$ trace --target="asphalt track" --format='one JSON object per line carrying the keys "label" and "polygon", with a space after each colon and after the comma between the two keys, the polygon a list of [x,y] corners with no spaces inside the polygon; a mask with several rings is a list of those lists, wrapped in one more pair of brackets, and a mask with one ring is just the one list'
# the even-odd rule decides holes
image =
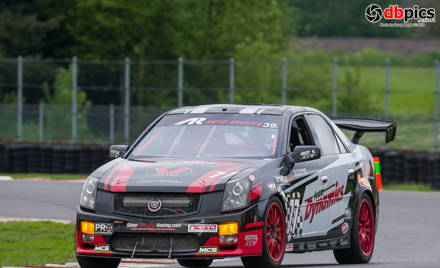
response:
{"label": "asphalt track", "polygon": [[[395,191],[382,191],[381,196],[381,210],[378,233],[377,233],[374,256],[369,264],[355,265],[345,265],[342,267],[362,267],[407,268],[429,267],[440,268],[440,193],[403,192]],[[44,218],[70,220],[74,219],[82,184],[66,182],[0,181],[0,216],[26,218]],[[335,260],[331,251],[300,254],[287,254],[283,262],[283,267],[334,267],[338,265]],[[236,258],[229,261],[215,261],[213,267],[241,267],[241,261]],[[180,267],[178,266],[164,266],[160,267]]]}

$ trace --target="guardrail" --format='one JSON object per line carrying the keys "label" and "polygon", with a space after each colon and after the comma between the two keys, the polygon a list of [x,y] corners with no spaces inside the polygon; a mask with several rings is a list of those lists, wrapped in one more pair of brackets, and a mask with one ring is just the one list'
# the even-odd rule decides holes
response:
{"label": "guardrail", "polygon": [[[109,160],[108,155],[108,145],[98,144],[64,143],[11,142],[4,141],[0,143],[0,172],[7,173],[62,173],[85,174],[89,173]],[[440,189],[440,153],[436,152],[422,151],[385,149],[371,148],[372,155],[380,158],[382,167],[381,171],[384,184],[401,183],[414,183],[431,184],[435,189]]]}

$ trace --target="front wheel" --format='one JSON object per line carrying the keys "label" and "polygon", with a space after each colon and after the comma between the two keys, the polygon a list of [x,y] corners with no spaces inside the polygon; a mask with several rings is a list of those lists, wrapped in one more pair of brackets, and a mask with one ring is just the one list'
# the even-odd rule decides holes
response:
{"label": "front wheel", "polygon": [[96,268],[100,267],[111,268],[117,268],[121,260],[120,258],[109,258],[91,257],[77,256],[77,259],[79,264],[81,268]]}
{"label": "front wheel", "polygon": [[190,268],[190,267],[199,268],[203,268],[208,267],[212,264],[213,260],[214,259],[177,259],[178,263],[182,266]]}
{"label": "front wheel", "polygon": [[372,256],[374,248],[375,232],[375,217],[371,200],[367,194],[363,194],[357,206],[351,234],[351,247],[347,249],[334,250],[334,255],[338,263],[343,264],[368,263]]}
{"label": "front wheel", "polygon": [[269,201],[265,211],[265,220],[263,236],[263,251],[261,256],[256,256],[242,257],[241,259],[245,267],[248,268],[260,267],[277,268],[281,265],[284,255],[286,239],[286,235],[285,214],[280,201],[276,196],[269,200]]}

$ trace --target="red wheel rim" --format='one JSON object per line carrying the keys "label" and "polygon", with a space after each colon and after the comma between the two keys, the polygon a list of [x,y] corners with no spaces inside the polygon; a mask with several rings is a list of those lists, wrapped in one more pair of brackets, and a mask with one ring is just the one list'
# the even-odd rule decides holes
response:
{"label": "red wheel rim", "polygon": [[283,210],[277,202],[273,202],[270,206],[266,218],[265,230],[266,238],[266,243],[268,252],[270,256],[274,262],[279,262],[283,256],[285,248],[285,239],[286,235],[285,226],[285,222]]}
{"label": "red wheel rim", "polygon": [[358,237],[361,249],[364,255],[367,256],[371,255],[373,250],[374,240],[374,219],[373,215],[372,208],[369,201],[365,199],[361,202],[359,213],[359,226]]}

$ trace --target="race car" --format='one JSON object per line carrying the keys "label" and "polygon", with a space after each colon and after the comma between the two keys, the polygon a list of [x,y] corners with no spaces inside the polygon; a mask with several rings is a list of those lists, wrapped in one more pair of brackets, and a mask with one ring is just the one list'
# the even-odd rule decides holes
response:
{"label": "race car", "polygon": [[[307,107],[279,105],[230,105],[218,104],[177,108],[162,115],[146,128],[132,145],[111,145],[109,151],[112,160],[95,170],[86,180],[81,195],[77,215],[76,238],[76,256],[81,267],[118,267],[121,258],[175,258],[180,265],[187,267],[209,267],[215,258],[240,257],[245,267],[280,267],[284,254],[326,250],[332,250],[338,263],[367,263],[372,257],[379,213],[379,198],[372,156],[366,147],[357,144],[364,132],[385,132],[386,142],[392,141],[396,133],[396,123],[365,119],[330,119],[320,111]],[[342,132],[341,128],[354,131],[352,141]]]}

